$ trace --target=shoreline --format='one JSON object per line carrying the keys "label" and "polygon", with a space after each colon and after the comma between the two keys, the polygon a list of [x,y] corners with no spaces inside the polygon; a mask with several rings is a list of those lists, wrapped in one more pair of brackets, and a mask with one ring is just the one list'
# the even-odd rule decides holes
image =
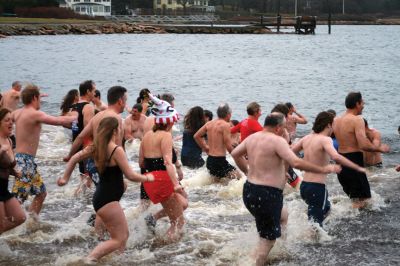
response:
{"label": "shoreline", "polygon": [[[50,35],[68,35],[72,34],[79,35],[102,34],[193,34],[295,34],[294,29],[293,32],[285,32],[277,33],[269,28],[257,26],[249,24],[241,24],[229,22],[199,25],[183,24],[178,25],[174,24],[149,24],[143,23],[141,24],[129,22],[90,21],[84,22],[59,23],[56,21],[48,23],[34,22],[24,22],[20,23],[12,22],[0,22],[0,38],[5,38],[9,36]],[[400,19],[382,19],[375,21],[332,21],[332,26],[339,25],[400,25]],[[329,23],[324,20],[319,20],[316,25],[326,25]]]}

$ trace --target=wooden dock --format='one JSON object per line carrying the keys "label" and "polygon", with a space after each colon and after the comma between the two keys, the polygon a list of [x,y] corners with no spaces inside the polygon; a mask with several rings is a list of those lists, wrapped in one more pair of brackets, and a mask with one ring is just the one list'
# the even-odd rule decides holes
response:
{"label": "wooden dock", "polygon": [[286,17],[278,16],[274,17],[270,17],[260,16],[260,22],[251,23],[256,26],[271,28],[275,28],[278,33],[280,32],[282,28],[294,28],[296,34],[315,34],[315,30],[317,23],[317,16],[308,16]]}

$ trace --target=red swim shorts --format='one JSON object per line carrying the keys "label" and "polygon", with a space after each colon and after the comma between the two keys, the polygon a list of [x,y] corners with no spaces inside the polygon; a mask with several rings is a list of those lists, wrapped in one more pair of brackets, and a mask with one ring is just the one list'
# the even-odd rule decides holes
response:
{"label": "red swim shorts", "polygon": [[172,195],[174,191],[174,187],[172,182],[166,170],[162,170],[160,171],[156,171],[150,172],[154,177],[154,181],[152,182],[144,182],[143,185],[147,194],[152,202],[155,204],[162,202],[166,200]]}

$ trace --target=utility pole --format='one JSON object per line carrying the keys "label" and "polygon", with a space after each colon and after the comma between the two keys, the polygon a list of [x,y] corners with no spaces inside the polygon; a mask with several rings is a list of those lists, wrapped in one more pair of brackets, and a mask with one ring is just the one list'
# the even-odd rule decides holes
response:
{"label": "utility pole", "polygon": [[277,31],[279,34],[280,30],[281,21],[280,8],[280,0],[278,0],[277,13]]}
{"label": "utility pole", "polygon": [[331,34],[331,13],[330,2],[331,1],[327,0],[328,12],[328,33]]}
{"label": "utility pole", "polygon": [[345,0],[342,0],[342,12],[344,16],[345,13]]}

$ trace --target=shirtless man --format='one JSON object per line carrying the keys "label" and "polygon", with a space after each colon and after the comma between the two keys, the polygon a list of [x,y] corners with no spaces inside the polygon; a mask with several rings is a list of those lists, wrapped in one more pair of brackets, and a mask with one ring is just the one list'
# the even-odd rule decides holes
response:
{"label": "shirtless man", "polygon": [[[10,109],[8,110],[13,111],[17,109],[20,102],[22,85],[20,81],[16,81],[12,83],[12,88],[9,90],[3,93],[2,103],[2,107],[5,108]],[[49,95],[41,92],[40,96],[42,97],[46,97]]]}
{"label": "shirtless man", "polygon": [[[382,168],[383,166],[382,161],[382,157],[380,152],[371,152],[365,151],[363,152],[364,160],[364,165],[369,167],[373,167]],[[371,128],[369,128],[368,123],[366,119],[364,119],[366,136],[367,136],[368,140],[375,145],[379,146],[381,143],[381,135],[379,131],[375,129]]]}
{"label": "shirtless man", "polygon": [[[118,120],[119,124],[119,133],[116,138],[116,144],[122,146],[123,132],[123,126],[122,119],[120,115],[124,110],[127,101],[126,88],[119,86],[114,86],[109,89],[107,94],[108,108],[105,110],[100,112],[93,117],[82,131],[76,138],[71,147],[68,156],[64,158],[64,161],[68,161],[79,149],[85,139],[90,137],[94,138],[97,132],[97,129],[102,119],[108,117],[114,117]],[[90,157],[87,164],[88,171],[95,185],[97,185],[99,178],[98,174],[95,168],[94,160]]]}
{"label": "shirtless man", "polygon": [[20,81],[14,81],[12,84],[12,88],[9,90],[3,93],[3,100],[2,98],[3,103],[3,107],[8,109],[11,111],[13,111],[17,109],[20,101],[20,97],[22,86]]}
{"label": "shirtless man", "polygon": [[141,104],[137,103],[132,107],[131,114],[125,119],[124,124],[124,137],[126,141],[131,141],[134,139],[142,139],[144,134],[143,133],[143,126],[146,119],[146,117],[142,112],[143,109]]}
{"label": "shirtless man", "polygon": [[95,114],[106,109],[107,109],[107,105],[101,101],[101,95],[100,91],[96,89],[95,92],[93,99],[92,97],[92,102],[94,105],[95,110]]}
{"label": "shirtless man", "polygon": [[[334,132],[339,144],[339,153],[351,161],[361,166],[364,164],[362,151],[381,152],[389,152],[389,146],[385,144],[376,145],[368,140],[365,131],[365,125],[361,115],[364,107],[364,102],[360,92],[351,92],[346,96],[345,104],[347,109],[345,113],[339,117],[335,117],[335,122],[333,126]],[[353,208],[362,208],[366,206],[367,200],[371,197],[370,186],[366,174],[358,172],[346,167],[344,167],[342,172],[338,176],[339,181],[342,186],[344,191],[350,198],[353,202]]]}
{"label": "shirtless man", "polygon": [[287,119],[287,130],[288,130],[291,142],[293,142],[296,136],[296,132],[297,124],[307,124],[307,120],[306,117],[301,114],[297,112],[296,108],[294,107],[292,103],[288,102],[285,104],[289,109],[289,111]]}
{"label": "shirtless man", "polygon": [[[240,173],[231,165],[230,165],[226,159],[226,152],[227,150],[230,154],[233,149],[231,141],[230,124],[229,122],[231,117],[231,109],[227,103],[220,105],[217,110],[218,119],[209,121],[194,134],[194,139],[198,144],[208,155],[206,166],[212,176],[219,178],[229,177],[230,178],[240,178]],[[208,143],[206,143],[203,137],[207,134]]]}
{"label": "shirtless man", "polygon": [[12,117],[15,122],[16,128],[15,130],[17,143],[15,151],[16,153],[15,157],[18,167],[22,173],[22,177],[16,178],[12,191],[21,202],[25,201],[29,195],[35,195],[28,212],[38,215],[40,212],[47,193],[46,188],[40,175],[37,170],[37,166],[34,160],[35,158],[39,143],[42,124],[55,125],[70,127],[76,116],[66,116],[54,117],[40,111],[40,92],[37,86],[30,84],[25,87],[21,94],[21,96],[24,107],[18,109],[12,113]]}
{"label": "shirtless man", "polygon": [[[333,131],[332,126],[334,119],[333,114],[326,112],[322,112],[317,115],[312,130],[314,132],[306,136],[301,139],[292,146],[292,150],[297,153],[304,149],[304,160],[320,166],[325,166],[329,164],[330,159],[333,159],[335,162],[347,167],[351,168],[358,172],[365,173],[365,169],[347,159],[338,153],[334,147],[332,138],[330,137]],[[300,194],[302,198],[308,205],[308,217],[310,221],[317,222],[322,228],[322,222],[328,214],[330,209],[330,203],[328,199],[328,192],[325,185],[327,176],[326,174],[316,173],[306,171],[304,175],[302,183],[300,187]]]}
{"label": "shirtless man", "polygon": [[[243,200],[246,207],[255,218],[257,230],[260,238],[256,250],[256,265],[264,265],[271,250],[277,238],[281,237],[281,224],[285,227],[288,216],[287,208],[283,206],[283,196],[282,192],[286,182],[286,172],[285,161],[293,167],[311,172],[326,173],[336,172],[340,171],[340,166],[332,165],[318,166],[297,157],[291,150],[286,140],[281,137],[285,128],[286,121],[284,115],[277,113],[272,113],[266,117],[263,130],[253,134],[247,138],[233,150],[231,154],[239,168],[247,175],[247,180],[243,188]],[[248,160],[244,159],[247,154]]]}

